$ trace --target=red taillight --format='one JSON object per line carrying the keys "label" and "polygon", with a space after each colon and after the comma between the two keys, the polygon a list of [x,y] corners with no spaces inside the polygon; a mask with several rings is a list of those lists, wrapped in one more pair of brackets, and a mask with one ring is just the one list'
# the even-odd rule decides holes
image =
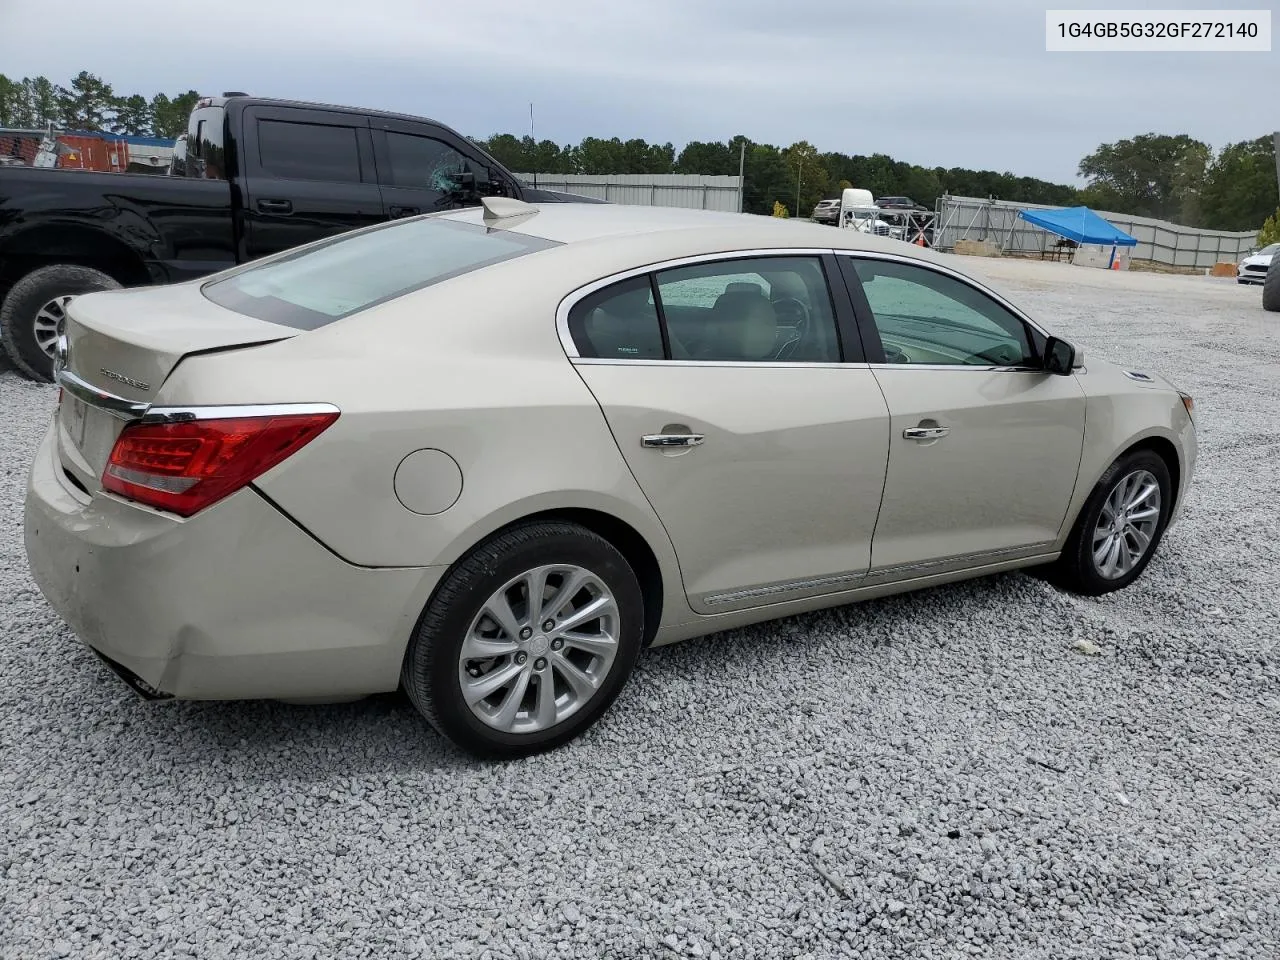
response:
{"label": "red taillight", "polygon": [[167,423],[140,423],[127,426],[117,438],[101,480],[105,489],[133,500],[187,517],[238,490],[310,442],[338,418],[338,412],[317,413],[281,414]]}

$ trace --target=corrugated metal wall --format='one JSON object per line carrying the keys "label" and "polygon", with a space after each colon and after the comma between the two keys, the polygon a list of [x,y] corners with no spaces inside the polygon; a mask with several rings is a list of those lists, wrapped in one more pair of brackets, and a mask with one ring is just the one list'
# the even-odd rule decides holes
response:
{"label": "corrugated metal wall", "polygon": [[[735,212],[740,210],[740,178],[736,176],[710,176],[686,174],[654,175],[584,175],[537,174],[535,180],[539,188],[578,194],[621,204],[675,207]],[[520,177],[531,185],[535,179],[535,174],[521,173]]]}
{"label": "corrugated metal wall", "polygon": [[[1133,259],[1148,260],[1163,264],[1190,267],[1209,267],[1220,260],[1234,262],[1256,245],[1256,233],[1205,230],[1138,216],[1096,211],[1100,216],[1139,241],[1130,255]],[[1014,203],[966,197],[944,196],[938,200],[936,247],[949,251],[959,239],[988,240],[1010,253],[1038,253],[1055,242],[1057,237],[1017,217],[1022,209],[1060,209],[1043,205]]]}

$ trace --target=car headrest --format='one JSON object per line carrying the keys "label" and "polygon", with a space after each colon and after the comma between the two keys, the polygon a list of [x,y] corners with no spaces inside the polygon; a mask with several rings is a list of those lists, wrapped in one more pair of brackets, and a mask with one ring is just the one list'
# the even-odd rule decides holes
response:
{"label": "car headrest", "polygon": [[760,360],[772,354],[777,337],[777,320],[772,304],[761,292],[727,291],[716,300],[712,312],[712,318],[725,350],[746,360]]}
{"label": "car headrest", "polygon": [[725,293],[763,293],[763,288],[758,284],[751,282],[744,282],[730,282],[725,289]]}

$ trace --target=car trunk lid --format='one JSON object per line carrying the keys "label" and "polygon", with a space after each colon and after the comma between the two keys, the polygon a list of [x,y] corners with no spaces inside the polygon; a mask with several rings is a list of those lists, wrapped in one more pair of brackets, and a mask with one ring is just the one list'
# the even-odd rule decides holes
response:
{"label": "car trunk lid", "polygon": [[168,375],[186,356],[267,343],[297,335],[300,331],[229,311],[203,298],[189,283],[175,286],[103,292],[78,297],[68,305],[63,357],[60,361],[59,452],[63,466],[82,489],[92,494],[100,488],[100,478],[118,435],[129,421],[139,418],[155,400]]}

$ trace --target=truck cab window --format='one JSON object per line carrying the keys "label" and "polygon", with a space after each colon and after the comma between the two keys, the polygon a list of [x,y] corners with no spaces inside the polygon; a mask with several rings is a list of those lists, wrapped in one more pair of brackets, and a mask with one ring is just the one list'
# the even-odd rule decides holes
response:
{"label": "truck cab window", "polygon": [[479,184],[488,178],[487,171],[442,141],[432,138],[388,131],[386,136],[391,168],[390,177],[393,186],[429,190],[442,194],[451,193],[459,187],[459,174],[472,173]]}
{"label": "truck cab window", "polygon": [[260,162],[264,172],[283,179],[314,180],[332,182],[360,182],[361,177],[356,128],[347,126],[325,125],[261,119],[257,126]]}

